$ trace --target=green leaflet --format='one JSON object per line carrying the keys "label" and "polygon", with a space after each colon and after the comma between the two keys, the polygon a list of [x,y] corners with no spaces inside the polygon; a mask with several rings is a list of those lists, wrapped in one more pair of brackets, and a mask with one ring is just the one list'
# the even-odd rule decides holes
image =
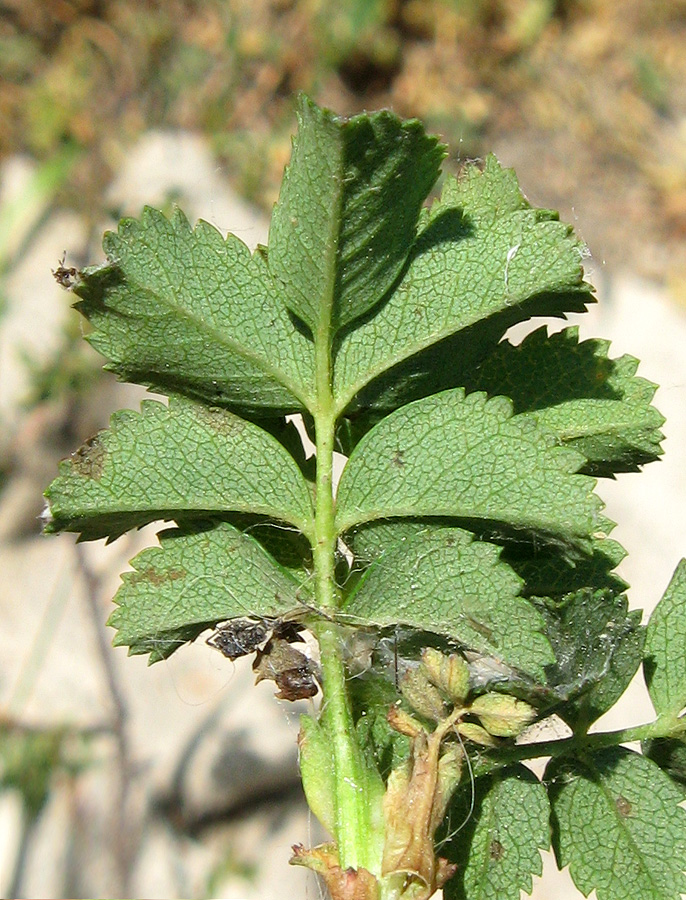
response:
{"label": "green leaflet", "polygon": [[[516,592],[532,599],[529,604],[517,595],[514,609],[498,600],[495,612],[506,643],[516,646],[520,634],[530,634],[521,622],[514,635],[508,623],[517,611],[536,609],[536,617],[528,616],[528,626],[535,643],[528,667],[520,662],[520,672],[507,672],[498,664],[491,674],[492,682],[503,685],[507,682],[542,708],[556,707],[556,711],[572,725],[589,724],[616,702],[627,686],[641,661],[644,635],[639,612],[627,612],[626,584],[610,572],[623,556],[620,546],[606,538],[593,540],[594,554],[572,565],[553,554],[534,553],[529,556],[516,556],[520,545],[499,552],[498,568],[465,572],[463,560],[453,560],[460,577],[481,573],[492,579],[511,568],[520,577],[528,577]],[[389,560],[387,567],[409,568],[418,555],[421,561],[418,571],[422,571],[425,561],[421,544],[440,546],[441,536],[457,531],[440,521],[400,519],[371,522],[345,537],[355,556],[355,565],[368,570],[350,596],[354,598],[374,573],[380,596],[389,596],[392,611],[394,597],[408,595],[411,599],[409,624],[428,628],[427,622],[443,622],[434,608],[427,611],[420,597],[397,584],[389,571],[387,586],[382,577],[384,561]],[[455,621],[444,631],[483,653],[486,658],[517,666],[509,655],[471,636],[471,645]],[[446,611],[456,595],[448,573],[446,581],[441,574],[428,583],[435,597],[446,594]],[[553,645],[554,663],[547,650],[544,675],[530,666],[536,651],[549,642]],[[405,621],[400,612],[390,613],[382,622]],[[475,542],[471,549],[490,546],[493,561],[496,557],[492,545]],[[481,599],[481,610],[488,610],[489,602]],[[510,571],[508,583],[517,584]],[[613,523],[604,522],[604,527],[609,531]],[[370,608],[374,601],[368,591]],[[409,583],[417,583],[414,573]],[[430,630],[441,631],[435,624]],[[547,642],[541,642],[541,631]]]}
{"label": "green leaflet", "polygon": [[385,627],[397,624],[448,636],[466,647],[488,654],[515,668],[541,678],[544,666],[553,661],[550,645],[542,633],[544,620],[528,601],[518,596],[522,582],[508,566],[499,560],[500,549],[491,544],[473,540],[469,533],[455,527],[420,532],[402,539],[370,566],[341,609],[343,616],[361,624]]}
{"label": "green leaflet", "polygon": [[298,739],[299,751],[299,767],[305,793],[309,807],[320,822],[330,834],[335,834],[336,820],[333,800],[335,787],[334,778],[335,768],[330,739],[325,730],[315,718],[304,714],[300,719],[300,731]]}
{"label": "green leaflet", "polygon": [[[545,788],[531,772],[521,765],[504,768],[495,774],[477,778],[475,782],[474,808],[470,815],[471,799],[470,785],[463,786],[452,802],[446,822],[447,843],[441,846],[441,852],[458,865],[457,873],[444,887],[444,900],[519,900],[521,890],[530,895],[533,887],[532,875],[540,875],[543,869],[540,851],[548,849],[550,843],[549,806]],[[451,828],[458,828],[465,821],[465,826],[451,838]]]}
{"label": "green leaflet", "polygon": [[553,814],[553,843],[559,867],[568,866],[575,884],[586,896],[594,889],[599,900],[678,900],[680,893],[686,892],[686,879],[683,874],[686,863],[686,812],[678,806],[683,797],[682,793],[653,762],[623,747],[617,747],[577,759],[561,758],[550,763],[546,771]]}
{"label": "green leaflet", "polygon": [[485,390],[489,395],[502,394],[512,399],[515,414],[528,413],[559,437],[560,441],[582,453],[588,460],[582,471],[597,475],[609,475],[624,471],[637,471],[639,466],[657,459],[661,452],[663,416],[650,404],[655,391],[655,385],[634,375],[639,362],[628,355],[612,361],[606,354],[610,342],[598,340],[578,341],[578,328],[569,328],[549,336],[545,327],[534,331],[516,348],[506,341],[500,343],[481,365],[472,369],[464,383],[467,390]]}
{"label": "green leaflet", "polygon": [[[534,210],[520,197],[513,194],[513,177],[490,156],[482,174],[474,167],[468,168],[469,191],[461,191],[460,182],[447,178],[442,197],[426,216],[402,281],[376,313],[342,338],[335,362],[334,394],[342,412],[366,383],[433,344],[468,327],[501,314],[505,316],[501,333],[510,325],[534,315],[584,309],[592,299],[589,288],[582,281],[582,247],[569,228],[547,211]],[[451,385],[432,386],[434,391]]]}
{"label": "green leaflet", "polygon": [[510,326],[540,315],[554,316],[574,311],[585,312],[584,300],[589,303],[589,295],[585,285],[559,294],[536,294],[517,307],[504,306],[500,311],[432,344],[425,349],[397,363],[362,387],[348,405],[345,412],[346,419],[353,422],[359,438],[384,414],[408,402],[448,389],[467,384],[483,361],[493,350]]}
{"label": "green leaflet", "polygon": [[388,710],[399,702],[399,693],[394,683],[393,663],[387,672],[370,670],[349,679],[350,696],[358,739],[363,749],[380,773],[385,781],[392,770],[400,765],[408,759],[411,751],[408,737],[391,728],[388,721]]}
{"label": "green leaflet", "polygon": [[[614,526],[613,522],[600,515],[596,524],[597,530],[591,537],[591,554],[580,559],[566,559],[556,552],[549,552],[537,545],[512,544],[505,542],[501,558],[525,581],[520,592],[527,597],[548,597],[560,599],[571,592],[591,586],[601,589],[606,588],[618,593],[624,592],[629,585],[613,571],[626,555],[626,551],[615,541],[608,537]],[[346,534],[346,543],[354,553],[356,568],[365,568],[389,548],[416,533],[441,529],[450,524],[449,520],[428,517],[423,519],[375,520],[353,529]],[[498,536],[490,536],[494,542]]]}
{"label": "green leaflet", "polygon": [[193,640],[203,631],[225,620],[243,616],[276,618],[302,608],[301,601],[308,595],[303,583],[274,561],[259,542],[225,522],[205,530],[191,531],[168,529],[159,534],[160,546],[144,550],[131,561],[134,571],[122,574],[122,584],[114,599],[118,606],[107,623],[118,631],[113,644],[129,646],[129,654],[150,654],[150,663],[166,658],[185,642]]}
{"label": "green leaflet", "polygon": [[648,623],[644,659],[644,673],[651,699],[658,716],[677,716],[686,705],[686,560],[682,560],[677,567],[664,595],[655,608]]}
{"label": "green leaflet", "polygon": [[552,645],[557,662],[546,671],[548,685],[559,699],[567,701],[556,711],[571,727],[585,729],[616,702],[625,691],[641,662],[645,630],[640,626],[641,611],[628,612],[627,596],[615,594],[611,591],[586,588],[569,594],[559,602],[538,600],[535,604],[546,621],[545,633]]}
{"label": "green leaflet", "polygon": [[245,244],[232,234],[225,240],[215,228],[202,220],[192,230],[184,215],[176,209],[170,220],[154,209],[146,208],[140,220],[123,219],[116,233],[106,233],[103,244],[109,264],[84,271],[74,291],[83,299],[76,306],[94,327],[89,339],[95,348],[112,362],[108,366],[120,379],[144,384],[159,392],[184,394],[211,404],[259,411],[264,414],[298,411],[310,405],[313,387],[313,352],[311,342],[294,328],[260,252],[252,256]]}
{"label": "green leaflet", "polygon": [[60,465],[60,475],[46,492],[50,514],[46,530],[52,532],[67,530],[80,532],[83,540],[115,536],[158,519],[202,519],[231,512],[257,513],[292,523],[307,534],[312,513],[309,490],[294,460],[275,438],[255,425],[221,409],[208,407],[173,396],[168,406],[155,401],[143,401],[141,414],[123,409],[112,417],[110,430],[99,433]]}
{"label": "green leaflet", "polygon": [[590,549],[589,537],[601,501],[592,495],[593,480],[574,474],[584,457],[558,446],[553,436],[542,430],[533,421],[512,418],[510,402],[503,398],[487,399],[481,392],[467,396],[458,388],[414,402],[387,416],[357,445],[343,472],[338,492],[336,525],[340,533],[368,520],[404,516],[448,516],[471,528],[490,528],[525,541],[538,540],[571,549]]}
{"label": "green leaflet", "polygon": [[503,557],[525,581],[522,591],[523,596],[550,597],[560,599],[572,592],[589,587],[596,589],[608,589],[618,594],[624,592],[629,586],[614,570],[626,556],[626,552],[620,544],[609,537],[615,523],[600,515],[596,522],[596,529],[591,536],[591,553],[582,559],[568,560],[555,553],[542,553],[539,548],[534,547],[528,552],[523,552],[520,546],[506,546]]}
{"label": "green leaflet", "polygon": [[679,738],[659,738],[642,742],[642,753],[657,764],[681,789],[686,800],[686,735]]}
{"label": "green leaflet", "polygon": [[415,237],[420,208],[437,177],[444,149],[416,120],[402,121],[388,111],[343,120],[302,97],[299,108],[299,125],[290,165],[286,169],[279,200],[274,210],[269,235],[269,269],[280,284],[286,305],[315,332],[332,335],[338,328],[352,322],[378,304],[401,271]]}

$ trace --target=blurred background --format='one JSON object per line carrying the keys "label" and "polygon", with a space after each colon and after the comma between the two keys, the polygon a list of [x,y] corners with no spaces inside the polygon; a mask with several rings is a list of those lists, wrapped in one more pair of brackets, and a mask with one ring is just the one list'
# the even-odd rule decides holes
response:
{"label": "blurred background", "polygon": [[[200,641],[153,668],[110,647],[111,631],[104,626],[121,569],[140,547],[154,540],[154,528],[105,546],[39,536],[42,492],[56,472],[56,462],[102,426],[116,407],[138,405],[144,390],[114,383],[82,339],[82,324],[50,270],[99,262],[101,232],[148,202],[167,210],[175,203],[253,245],[264,241],[295,124],[294,97],[300,89],[343,115],[388,106],[402,116],[418,116],[450,145],[446,171],[492,150],[516,171],[531,202],[559,209],[591,247],[590,277],[599,289],[600,306],[582,321],[582,335],[612,337],[614,356],[629,351],[643,360],[640,374],[663,385],[656,402],[668,419],[665,462],[600,488],[611,517],[621,521],[615,535],[631,553],[623,568],[633,605],[649,607],[660,597],[686,542],[686,0],[222,0],[0,0],[0,894],[5,897],[276,898],[319,898],[318,886],[287,864],[292,842],[315,843],[320,837],[302,802],[295,745],[300,707],[275,702],[266,684],[253,689],[250,667],[230,663]],[[534,885],[534,897],[577,897],[567,873],[556,874],[547,860],[545,878]],[[643,721],[651,714],[638,685],[617,715],[622,725]]]}

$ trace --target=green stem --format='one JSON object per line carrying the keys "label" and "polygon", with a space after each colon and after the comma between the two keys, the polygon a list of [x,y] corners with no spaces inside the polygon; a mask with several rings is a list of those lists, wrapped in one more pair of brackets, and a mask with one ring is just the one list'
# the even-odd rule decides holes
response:
{"label": "green stem", "polygon": [[326,622],[318,631],[324,689],[324,695],[321,722],[331,743],[334,768],[335,839],[341,868],[364,868],[376,875],[380,874],[382,851],[383,825],[380,819],[380,798],[383,788],[378,773],[369,771],[357,741],[346,685],[346,675],[341,656],[341,638],[337,626]]}
{"label": "green stem", "polygon": [[[380,872],[381,853],[379,840],[374,838],[379,792],[374,789],[376,779],[381,783],[377,772],[370,772],[358,743],[346,683],[346,673],[342,655],[342,641],[339,628],[333,621],[322,619],[316,629],[320,648],[323,691],[321,722],[331,743],[334,772],[335,837],[341,867],[356,869],[363,867],[376,874]],[[317,467],[313,558],[316,603],[319,608],[333,611],[338,607],[339,593],[335,578],[335,556],[337,536],[334,522],[335,506],[333,491],[333,455],[336,419],[332,389],[330,344],[323,332],[315,337],[317,407],[314,413],[316,436],[316,455]]]}
{"label": "green stem", "polygon": [[679,719],[669,718],[659,718],[651,723],[610,732],[602,732],[573,736],[568,738],[521,745],[498,754],[498,763],[506,764],[511,762],[550,756],[555,757],[578,751],[594,751],[626,743],[665,737],[675,737],[686,732],[686,716]]}

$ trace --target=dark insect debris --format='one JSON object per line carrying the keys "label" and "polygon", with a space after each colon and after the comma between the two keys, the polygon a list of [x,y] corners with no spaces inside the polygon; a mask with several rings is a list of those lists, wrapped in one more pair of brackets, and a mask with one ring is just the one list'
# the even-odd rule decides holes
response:
{"label": "dark insect debris", "polygon": [[319,690],[317,665],[303,653],[291,645],[302,641],[303,624],[275,619],[255,619],[246,618],[231,620],[217,629],[206,642],[232,661],[256,651],[253,669],[256,673],[256,683],[265,680],[273,680],[279,689],[277,698],[292,701],[314,697]]}
{"label": "dark insect debris", "polygon": [[78,276],[78,272],[76,268],[72,267],[65,267],[66,251],[60,260],[56,269],[52,271],[53,276],[58,284],[62,287],[66,289],[72,288]]}
{"label": "dark insect debris", "polygon": [[207,639],[207,643],[218,650],[225,656],[233,661],[255,651],[268,637],[271,627],[270,620],[262,619],[257,620],[251,619],[238,619],[231,620],[225,625],[218,627],[214,633]]}

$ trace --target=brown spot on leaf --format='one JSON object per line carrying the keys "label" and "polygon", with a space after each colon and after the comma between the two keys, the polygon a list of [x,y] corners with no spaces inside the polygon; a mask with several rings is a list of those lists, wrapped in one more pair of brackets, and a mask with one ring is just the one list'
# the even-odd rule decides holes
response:
{"label": "brown spot on leaf", "polygon": [[246,424],[244,420],[218,407],[209,407],[202,405],[198,405],[196,415],[208,426],[218,433],[227,436],[237,435],[243,432]]}
{"label": "brown spot on leaf", "polygon": [[616,807],[619,814],[622,818],[628,818],[632,813],[632,804],[624,797],[620,795],[617,798],[615,802]]}
{"label": "brown spot on leaf", "polygon": [[181,579],[186,577],[186,571],[181,569],[170,569],[158,571],[151,567],[135,571],[126,575],[130,584],[148,583],[154,586],[158,586]]}
{"label": "brown spot on leaf", "polygon": [[399,449],[395,451],[392,461],[393,465],[398,468],[405,468],[404,454],[403,450]]}
{"label": "brown spot on leaf", "polygon": [[494,839],[490,842],[489,853],[490,859],[494,861],[499,861],[503,858],[505,851],[503,845],[498,841]]}
{"label": "brown spot on leaf", "polygon": [[89,439],[71,455],[71,461],[74,469],[79,475],[96,480],[101,478],[104,467],[107,451],[103,443],[103,432],[100,432]]}

